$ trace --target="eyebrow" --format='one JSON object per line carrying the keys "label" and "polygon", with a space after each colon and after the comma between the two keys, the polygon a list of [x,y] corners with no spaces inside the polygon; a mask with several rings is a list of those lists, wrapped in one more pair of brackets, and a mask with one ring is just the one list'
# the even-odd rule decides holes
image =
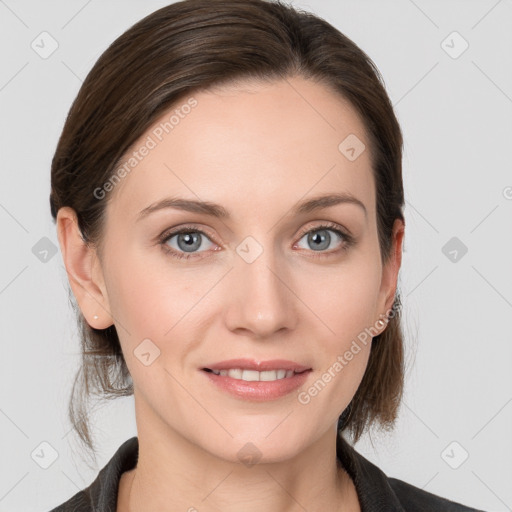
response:
{"label": "eyebrow", "polygon": [[[229,220],[231,217],[228,211],[222,206],[213,202],[187,199],[176,197],[169,197],[156,202],[152,204],[140,211],[137,217],[137,222],[156,211],[164,209],[171,208],[208,215],[222,219]],[[365,216],[367,216],[367,211],[364,203],[349,193],[336,193],[318,196],[298,203],[291,210],[292,214],[303,214],[345,203],[357,205],[363,209]]]}

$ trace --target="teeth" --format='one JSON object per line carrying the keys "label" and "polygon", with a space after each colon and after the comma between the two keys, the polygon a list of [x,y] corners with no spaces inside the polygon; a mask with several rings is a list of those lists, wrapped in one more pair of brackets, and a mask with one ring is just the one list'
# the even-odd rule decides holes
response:
{"label": "teeth", "polygon": [[263,371],[261,372],[253,370],[233,369],[227,370],[211,370],[214,374],[218,375],[246,381],[271,381],[280,380],[284,378],[288,378],[294,375],[294,371],[282,369],[276,370]]}

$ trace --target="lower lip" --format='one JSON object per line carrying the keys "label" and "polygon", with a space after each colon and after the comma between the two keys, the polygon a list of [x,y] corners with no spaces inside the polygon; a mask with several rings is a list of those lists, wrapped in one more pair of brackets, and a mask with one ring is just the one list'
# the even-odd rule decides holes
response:
{"label": "lower lip", "polygon": [[246,381],[225,376],[216,375],[212,372],[201,370],[210,380],[214,384],[223,390],[237,397],[254,401],[268,401],[277,399],[286,395],[292,392],[304,384],[311,370],[295,374],[291,377],[280,379],[273,381]]}

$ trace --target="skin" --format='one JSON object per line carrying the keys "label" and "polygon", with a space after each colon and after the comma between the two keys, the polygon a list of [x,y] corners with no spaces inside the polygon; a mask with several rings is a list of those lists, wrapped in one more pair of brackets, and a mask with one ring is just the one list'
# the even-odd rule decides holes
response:
{"label": "skin", "polygon": [[[367,366],[370,342],[307,404],[299,403],[296,391],[276,400],[257,402],[236,398],[213,386],[201,368],[230,358],[251,357],[257,360],[288,359],[313,368],[301,390],[306,390],[348,349],[357,335],[377,322],[392,306],[400,267],[404,227],[401,221],[394,222],[392,258],[382,267],[377,234],[375,186],[370,165],[370,146],[361,120],[350,104],[326,87],[298,76],[270,83],[245,82],[194,94],[198,105],[113,189],[108,206],[103,259],[81,240],[72,208],[58,210],[58,236],[72,291],[89,325],[102,330],[114,322],[133,381],[139,449],[138,466],[121,478],[118,510],[240,511],[360,510],[353,482],[335,460],[336,420],[355,394]],[[192,260],[176,259],[164,251],[156,238],[166,230],[191,223],[208,234]],[[229,220],[172,209],[160,210],[137,222],[138,213],[151,204],[170,195],[217,202],[232,214]],[[292,216],[291,209],[298,201],[333,192],[348,192],[362,201],[368,214],[355,204],[345,203],[304,214]],[[319,252],[301,229],[313,230],[328,220],[351,232],[356,242],[343,251],[343,240],[330,230],[331,244]],[[354,161],[349,161],[337,147],[351,132],[366,144],[366,150]],[[160,356],[147,367],[133,353],[146,337],[160,349]],[[262,254],[249,264],[235,250],[250,235],[264,248]],[[258,463],[249,467],[240,463],[237,452],[250,441],[262,452]],[[164,243],[179,252],[178,236]],[[151,127],[134,149],[151,133]]]}

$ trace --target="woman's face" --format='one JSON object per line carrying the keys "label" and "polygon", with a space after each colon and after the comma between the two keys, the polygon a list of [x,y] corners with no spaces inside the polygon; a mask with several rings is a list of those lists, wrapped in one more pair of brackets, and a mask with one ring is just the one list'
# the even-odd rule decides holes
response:
{"label": "woman's face", "polygon": [[[378,321],[392,304],[399,266],[382,267],[377,234],[375,188],[370,165],[369,144],[361,121],[349,104],[323,86],[299,77],[263,85],[248,83],[192,94],[163,116],[132,148],[137,160],[113,190],[106,212],[104,256],[98,273],[105,308],[111,313],[134,384],[136,406],[145,426],[170,432],[223,459],[237,461],[250,442],[256,446],[262,461],[284,460],[301,451],[335,428],[337,418],[354,396],[366,368],[371,345],[368,328],[374,335],[385,326]],[[303,374],[271,382],[243,382],[239,371],[224,377],[205,370],[217,367],[248,369],[249,363],[221,363],[240,358],[273,364],[283,370],[291,363],[309,370]],[[336,194],[355,199],[302,209],[300,205],[318,197]],[[152,208],[167,199],[218,204],[216,208],[179,206]],[[277,378],[282,372],[258,374],[245,371],[245,378]],[[189,234],[174,235],[180,228],[188,228]]]}

